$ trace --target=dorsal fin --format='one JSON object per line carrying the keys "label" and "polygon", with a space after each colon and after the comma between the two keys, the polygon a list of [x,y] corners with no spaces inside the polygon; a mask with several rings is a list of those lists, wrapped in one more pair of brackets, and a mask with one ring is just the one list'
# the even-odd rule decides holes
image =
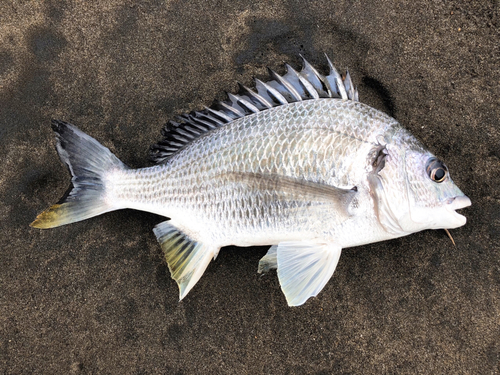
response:
{"label": "dorsal fin", "polygon": [[162,163],[184,146],[204,134],[236,119],[278,106],[299,101],[322,98],[335,98],[358,101],[358,93],[352,82],[348,72],[343,80],[327,56],[327,60],[330,70],[328,75],[324,76],[319,72],[301,56],[303,60],[303,69],[299,72],[295,71],[290,65],[286,64],[287,73],[282,76],[269,69],[271,80],[266,82],[255,79],[255,88],[257,92],[240,84],[238,94],[228,93],[228,99],[217,103],[212,107],[178,116],[176,121],[169,121],[162,129],[163,139],[150,147],[150,159],[157,163]]}

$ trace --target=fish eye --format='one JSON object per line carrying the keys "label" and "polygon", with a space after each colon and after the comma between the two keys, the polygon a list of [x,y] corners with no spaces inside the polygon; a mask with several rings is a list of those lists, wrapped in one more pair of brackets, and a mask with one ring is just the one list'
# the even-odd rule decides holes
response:
{"label": "fish eye", "polygon": [[447,175],[448,171],[446,165],[439,160],[435,158],[430,158],[427,164],[426,170],[428,175],[431,179],[432,180],[438,183],[443,182],[445,179]]}

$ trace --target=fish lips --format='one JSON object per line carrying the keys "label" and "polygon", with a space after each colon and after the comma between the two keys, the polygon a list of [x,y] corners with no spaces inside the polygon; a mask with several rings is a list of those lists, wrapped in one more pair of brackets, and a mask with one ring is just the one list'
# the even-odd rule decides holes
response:
{"label": "fish lips", "polygon": [[447,229],[451,229],[459,227],[465,225],[467,220],[466,217],[455,211],[466,207],[471,206],[471,200],[467,196],[463,195],[464,196],[457,196],[448,200],[445,206],[446,210],[450,213],[452,220],[450,220],[450,226],[447,226]]}

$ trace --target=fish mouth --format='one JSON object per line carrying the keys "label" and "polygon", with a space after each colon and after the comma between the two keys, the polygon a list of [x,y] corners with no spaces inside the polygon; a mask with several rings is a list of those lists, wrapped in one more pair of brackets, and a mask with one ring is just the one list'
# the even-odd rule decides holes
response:
{"label": "fish mouth", "polygon": [[454,219],[456,219],[458,226],[465,225],[466,221],[465,216],[461,215],[455,211],[466,207],[471,206],[471,200],[467,196],[463,195],[464,196],[458,196],[451,198],[447,201],[446,208],[449,213],[453,215]]}

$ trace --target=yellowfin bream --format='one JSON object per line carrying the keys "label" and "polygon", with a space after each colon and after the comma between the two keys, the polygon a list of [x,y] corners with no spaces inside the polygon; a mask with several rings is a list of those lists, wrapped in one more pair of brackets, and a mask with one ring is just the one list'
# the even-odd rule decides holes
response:
{"label": "yellowfin bream", "polygon": [[238,94],[228,94],[228,99],[210,108],[184,115],[166,125],[162,131],[163,139],[150,148],[154,166],[136,169],[129,168],[101,144],[72,125],[61,121],[53,121],[58,153],[72,174],[72,189],[67,197],[38,216],[31,226],[39,228],[50,228],[86,219],[110,211],[127,208],[150,212],[170,218],[154,227],[154,232],[164,252],[172,277],[178,283],[181,300],[191,290],[221,247],[229,245],[244,246],[273,245],[259,263],[259,273],[275,268],[285,297],[290,306],[302,305],[308,298],[317,295],[332,276],[343,248],[396,238],[426,229],[455,228],[466,224],[466,218],[454,211],[470,205],[470,201],[453,182],[446,166],[393,118],[358,101],[358,94],[348,73],[343,79],[328,58],[329,74],[322,75],[306,61],[300,73],[287,64],[283,77],[270,70],[271,80],[267,82],[256,80],[255,90],[241,85]]}

